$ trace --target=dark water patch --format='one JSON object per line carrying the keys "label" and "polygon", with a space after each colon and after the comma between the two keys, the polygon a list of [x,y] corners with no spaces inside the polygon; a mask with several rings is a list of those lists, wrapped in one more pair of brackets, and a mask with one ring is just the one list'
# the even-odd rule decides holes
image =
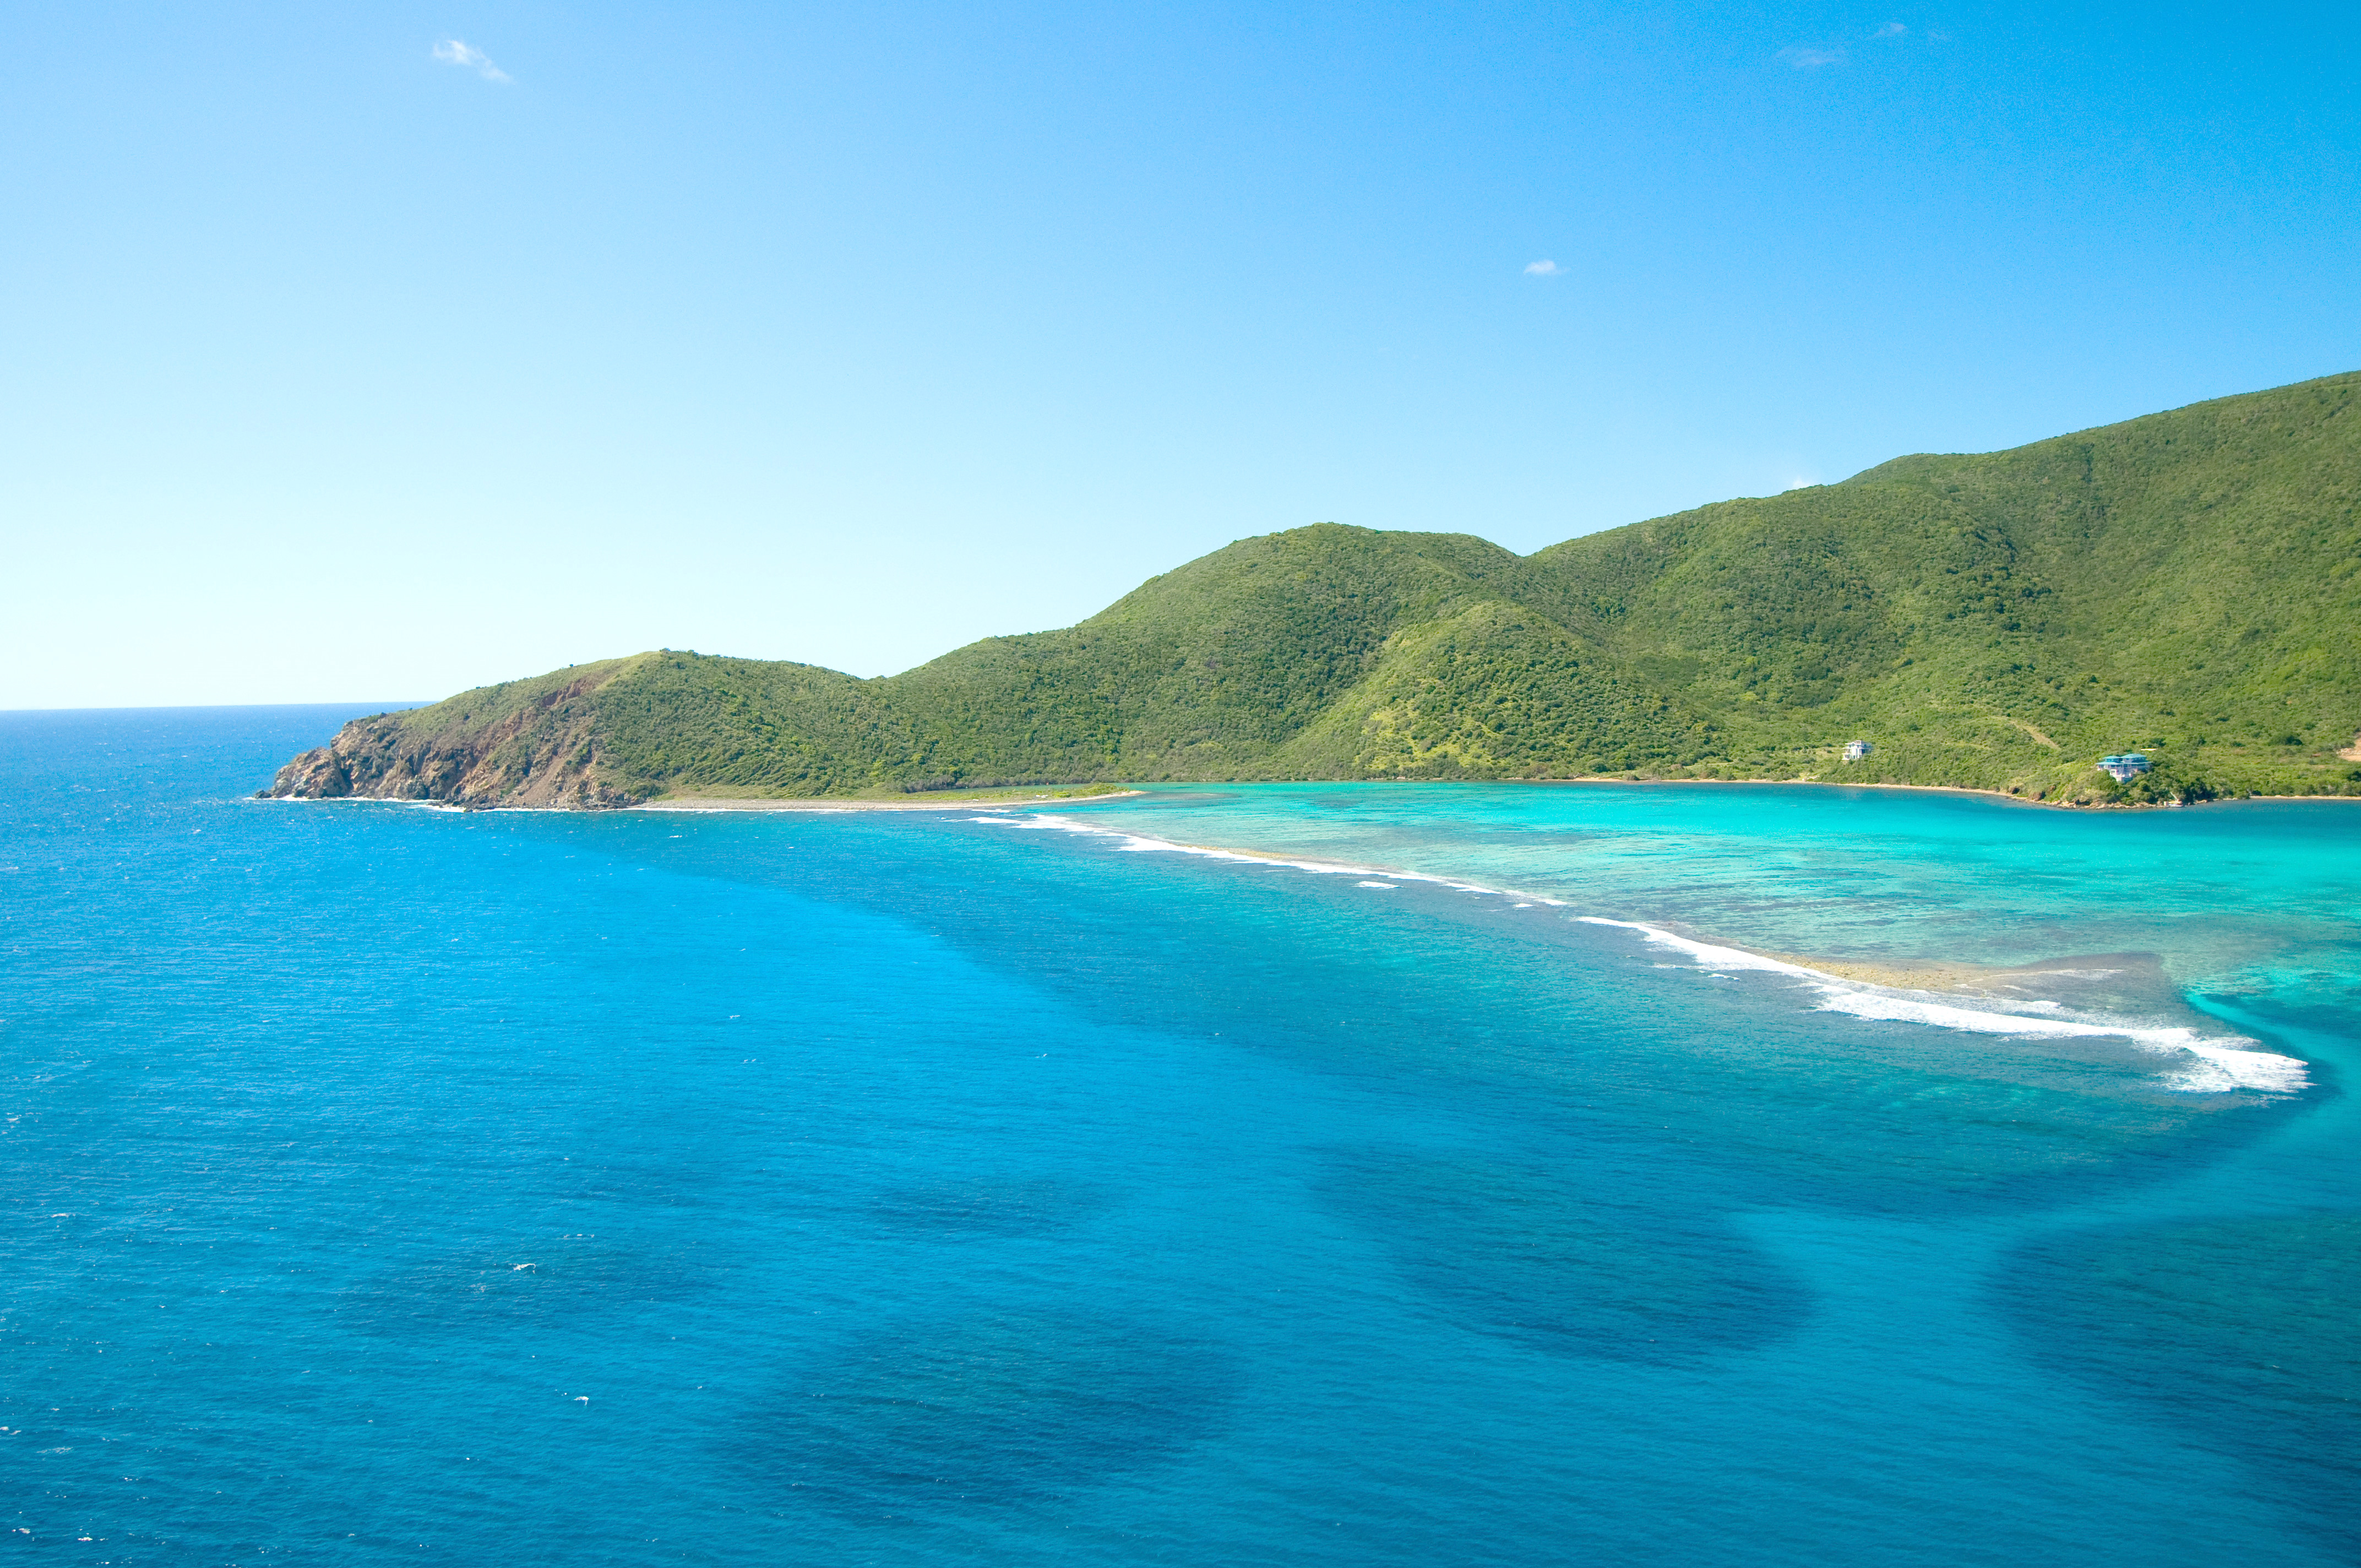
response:
{"label": "dark water patch", "polygon": [[[2034,1041],[1813,1012],[1818,999],[1786,976],[1753,974],[1729,984],[1686,966],[1666,967],[1629,933],[1573,923],[1565,912],[1414,883],[1378,894],[1345,878],[1180,855],[1125,853],[1109,839],[940,821],[820,819],[699,822],[682,839],[650,839],[634,821],[599,825],[618,854],[646,854],[668,870],[785,888],[915,924],[978,964],[1041,987],[1104,1023],[1246,1046],[1345,1078],[1448,1082],[1466,1093],[1513,1101],[1519,1118],[1593,1132],[1610,1124],[1672,1134],[1686,1159],[1720,1165],[1731,1181],[1803,1182],[1810,1201],[1883,1212],[2063,1202],[2186,1165],[2260,1135],[2279,1109],[2247,1096],[2173,1093],[2157,1058],[2113,1039],[2090,1044]],[[1025,896],[999,893],[1021,867]],[[1045,899],[1065,917],[1038,919]]]}
{"label": "dark water patch", "polygon": [[947,1238],[968,1236],[1008,1237],[1043,1235],[1065,1231],[1113,1207],[1118,1190],[1109,1184],[1061,1177],[996,1176],[983,1174],[895,1187],[878,1194],[868,1207],[871,1216],[889,1229]]}
{"label": "dark water patch", "polygon": [[864,1519],[913,1519],[1036,1504],[1066,1497],[1165,1460],[1222,1428],[1243,1383],[1237,1357],[1204,1335],[1158,1320],[1046,1310],[913,1320],[847,1336],[787,1376],[773,1400],[741,1419],[719,1441],[719,1459],[781,1508],[814,1506]]}
{"label": "dark water patch", "polygon": [[[1958,1299],[2036,1204],[2104,1193],[2116,1216],[2355,1211],[2348,1100],[2220,1111],[2215,1096],[2141,1098],[2136,1063],[1811,1012],[1785,981],[1655,969],[1636,939],[1495,897],[1114,850],[1113,841],[931,819],[709,822],[192,804],[186,786],[134,812],[25,818],[21,793],[0,790],[0,839],[28,843],[0,899],[0,1034],[21,1065],[0,1130],[0,1465],[44,1552],[110,1561],[140,1530],[157,1561],[1020,1563],[2045,1563],[2314,1568],[2328,1558],[2257,1486],[2304,1476],[2133,1398],[2096,1398]],[[1957,916],[1961,958],[2168,948],[2144,914],[2175,866],[2152,855],[2019,919],[2011,865],[1898,883],[1800,856],[1828,900],[1778,948],[1861,954]],[[1678,878],[1699,894],[1663,916],[1741,941],[1797,894],[1749,814],[1717,855],[1631,850],[1583,887]],[[1366,1213],[1321,1190],[1345,1150],[1510,1169],[1363,1179]],[[2270,994],[2327,996],[2316,949],[2294,948]],[[2353,884],[2312,838],[2281,847],[2343,901]],[[2278,935],[2288,927],[2252,898],[2191,918]],[[1810,1316],[1787,1334],[1763,1297],[1795,1277],[1811,1287]],[[1669,1321],[1721,1348],[1618,1355]],[[977,1303],[1025,1304],[1038,1329],[992,1336]],[[1953,860],[1910,811],[1896,858]],[[1457,793],[1373,790],[1373,819]],[[1556,1218],[1533,1189],[1554,1181],[1591,1206]],[[2279,1136],[2210,1163],[2241,1124]],[[614,1256],[546,1255],[568,1236]]]}
{"label": "dark water patch", "polygon": [[2094,1228],[2048,1238],[2019,1250],[1996,1275],[1992,1294],[2041,1360],[2108,1394],[2136,1402],[2169,1418],[2195,1439],[2249,1461],[2260,1489],[2299,1512],[2339,1551],[2361,1561],[2361,1212],[2328,1212],[2282,1217]]}
{"label": "dark water patch", "polygon": [[1403,1277],[1458,1324],[1553,1353],[1664,1364],[1762,1345],[1798,1326],[1810,1308],[1806,1288],[1717,1215],[1684,1202],[1679,1194],[1603,1191],[1566,1168],[1472,1156],[1440,1157],[1360,1149],[1334,1155],[1320,1188],[1322,1198],[1384,1244]]}

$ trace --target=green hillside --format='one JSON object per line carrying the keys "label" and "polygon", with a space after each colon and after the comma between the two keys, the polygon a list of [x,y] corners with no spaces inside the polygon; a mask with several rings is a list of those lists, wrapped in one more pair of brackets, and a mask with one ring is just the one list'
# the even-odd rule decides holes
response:
{"label": "green hillside", "polygon": [[[820,795],[1110,779],[1797,777],[1984,787],[2051,801],[2202,798],[2214,794],[2361,794],[2361,762],[2343,756],[2361,729],[2361,415],[2352,411],[2358,375],[2206,403],[1990,455],[1903,457],[1839,484],[1714,506],[1577,539],[1523,558],[1466,534],[1378,532],[1327,523],[1241,542],[1155,579],[1075,628],[982,641],[896,677],[864,680],[803,664],[653,652],[468,692],[430,707],[362,720],[280,773],[277,794],[387,795],[484,803],[610,805],[669,795]],[[2156,773],[2121,788],[2093,767],[2100,753],[2132,748],[2156,758]],[[1869,759],[1844,763],[1839,749],[1854,737],[1874,742]]]}

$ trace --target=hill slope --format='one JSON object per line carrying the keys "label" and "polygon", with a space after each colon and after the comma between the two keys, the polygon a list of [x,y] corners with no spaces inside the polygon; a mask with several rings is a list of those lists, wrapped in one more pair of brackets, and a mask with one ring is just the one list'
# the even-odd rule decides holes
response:
{"label": "hill slope", "polygon": [[[360,720],[282,771],[269,794],[429,798],[478,804],[608,806],[684,793],[816,796],[983,784],[1198,778],[1817,777],[1994,788],[2044,799],[2202,798],[2212,793],[2361,793],[2361,767],[2342,754],[2361,727],[2361,374],[2206,403],[1993,455],[1899,458],[1840,484],[1726,503],[1574,540],[1524,558],[1463,534],[1384,533],[1325,524],[1240,542],[1151,581],[1078,627],[980,641],[900,675],[865,681],[808,665],[657,652],[476,690],[424,708]],[[2152,753],[2158,773],[2120,789],[2092,765],[2103,751]],[[1856,736],[1876,743],[1865,762],[1841,763],[1837,749]]]}

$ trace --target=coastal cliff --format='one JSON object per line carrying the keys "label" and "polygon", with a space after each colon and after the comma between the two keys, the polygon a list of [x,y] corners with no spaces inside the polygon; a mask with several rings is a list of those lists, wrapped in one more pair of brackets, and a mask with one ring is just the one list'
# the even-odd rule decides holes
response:
{"label": "coastal cliff", "polygon": [[476,723],[471,710],[441,723],[419,723],[412,714],[381,714],[349,721],[326,746],[303,752],[280,768],[265,795],[316,799],[358,797],[440,802],[467,806],[606,807],[633,805],[642,797],[613,787],[598,772],[593,707],[583,700],[624,662],[620,661],[511,703],[483,701],[484,721]]}
{"label": "coastal cliff", "polygon": [[[1063,630],[987,639],[899,675],[866,680],[806,664],[658,651],[470,691],[424,708],[360,719],[281,770],[267,795],[596,808],[676,795],[807,797],[1111,780],[1747,778],[1963,786],[2071,804],[2160,804],[2235,795],[2361,794],[2361,374],[2210,402],[1988,455],[1902,457],[1839,484],[1730,502],[1579,538],[1522,558],[1470,534],[1381,532],[1325,523],[1243,541],[1152,580],[1093,619]],[[2096,768],[2100,755],[2136,750],[2156,759],[2153,773],[2117,781]]]}

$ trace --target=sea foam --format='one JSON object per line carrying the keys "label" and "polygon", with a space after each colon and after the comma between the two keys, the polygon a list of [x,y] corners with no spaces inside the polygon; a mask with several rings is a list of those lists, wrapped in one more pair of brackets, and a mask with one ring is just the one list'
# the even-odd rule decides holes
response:
{"label": "sea foam", "polygon": [[1581,923],[1635,930],[1649,943],[1682,951],[1707,971],[1761,970],[1797,978],[1822,996],[1818,1011],[1839,1012],[1868,1020],[1907,1022],[1972,1032],[2022,1037],[2112,1037],[2127,1039],[2143,1050],[2195,1058],[2168,1076],[2169,1087],[2187,1092],[2221,1092],[2242,1089],[2291,1094],[2308,1086],[2305,1062],[2259,1049],[2257,1042],[2244,1036],[2203,1036],[2188,1027],[2100,1018],[2068,1018],[2055,1001],[1976,1006],[1934,993],[1871,986],[1741,949],[1699,941],[1642,923],[1580,915]]}
{"label": "sea foam", "polygon": [[[2014,1037],[2124,1038],[2147,1052],[2183,1058],[2166,1077],[2167,1087],[2181,1092],[2299,1092],[2309,1085],[2305,1062],[2258,1048],[2259,1043],[2242,1036],[2205,1036],[2188,1027],[2117,1020],[2064,1016],[2060,1004],[2048,1000],[1978,1007],[1937,993],[1873,987],[1735,948],[1698,941],[1647,924],[1594,916],[1576,916],[1580,922],[1638,931],[1649,942],[1686,952],[1705,971],[1759,970],[1791,976],[1820,993],[1819,1009],[1869,1020],[1910,1023]],[[1349,875],[1374,888],[1412,881],[1475,894],[1502,894],[1552,907],[1565,907],[1565,901],[1441,875],[1183,843],[1050,813],[968,817],[973,823],[1113,839],[1121,851],[1175,853],[1322,875]]]}
{"label": "sea foam", "polygon": [[[989,824],[1053,829],[1120,840],[1115,847],[1122,851],[1177,853],[1278,869],[1291,869],[1320,875],[1348,875],[1360,879],[1388,879],[1367,885],[1386,886],[1402,882],[1416,882],[1476,894],[1499,894],[1508,891],[1456,878],[1351,863],[1284,856],[1216,847],[1189,844],[1104,827],[1079,819],[1043,813],[1023,819],[1009,817],[975,817],[969,820]],[[1521,894],[1541,903],[1562,906],[1562,902]]]}

